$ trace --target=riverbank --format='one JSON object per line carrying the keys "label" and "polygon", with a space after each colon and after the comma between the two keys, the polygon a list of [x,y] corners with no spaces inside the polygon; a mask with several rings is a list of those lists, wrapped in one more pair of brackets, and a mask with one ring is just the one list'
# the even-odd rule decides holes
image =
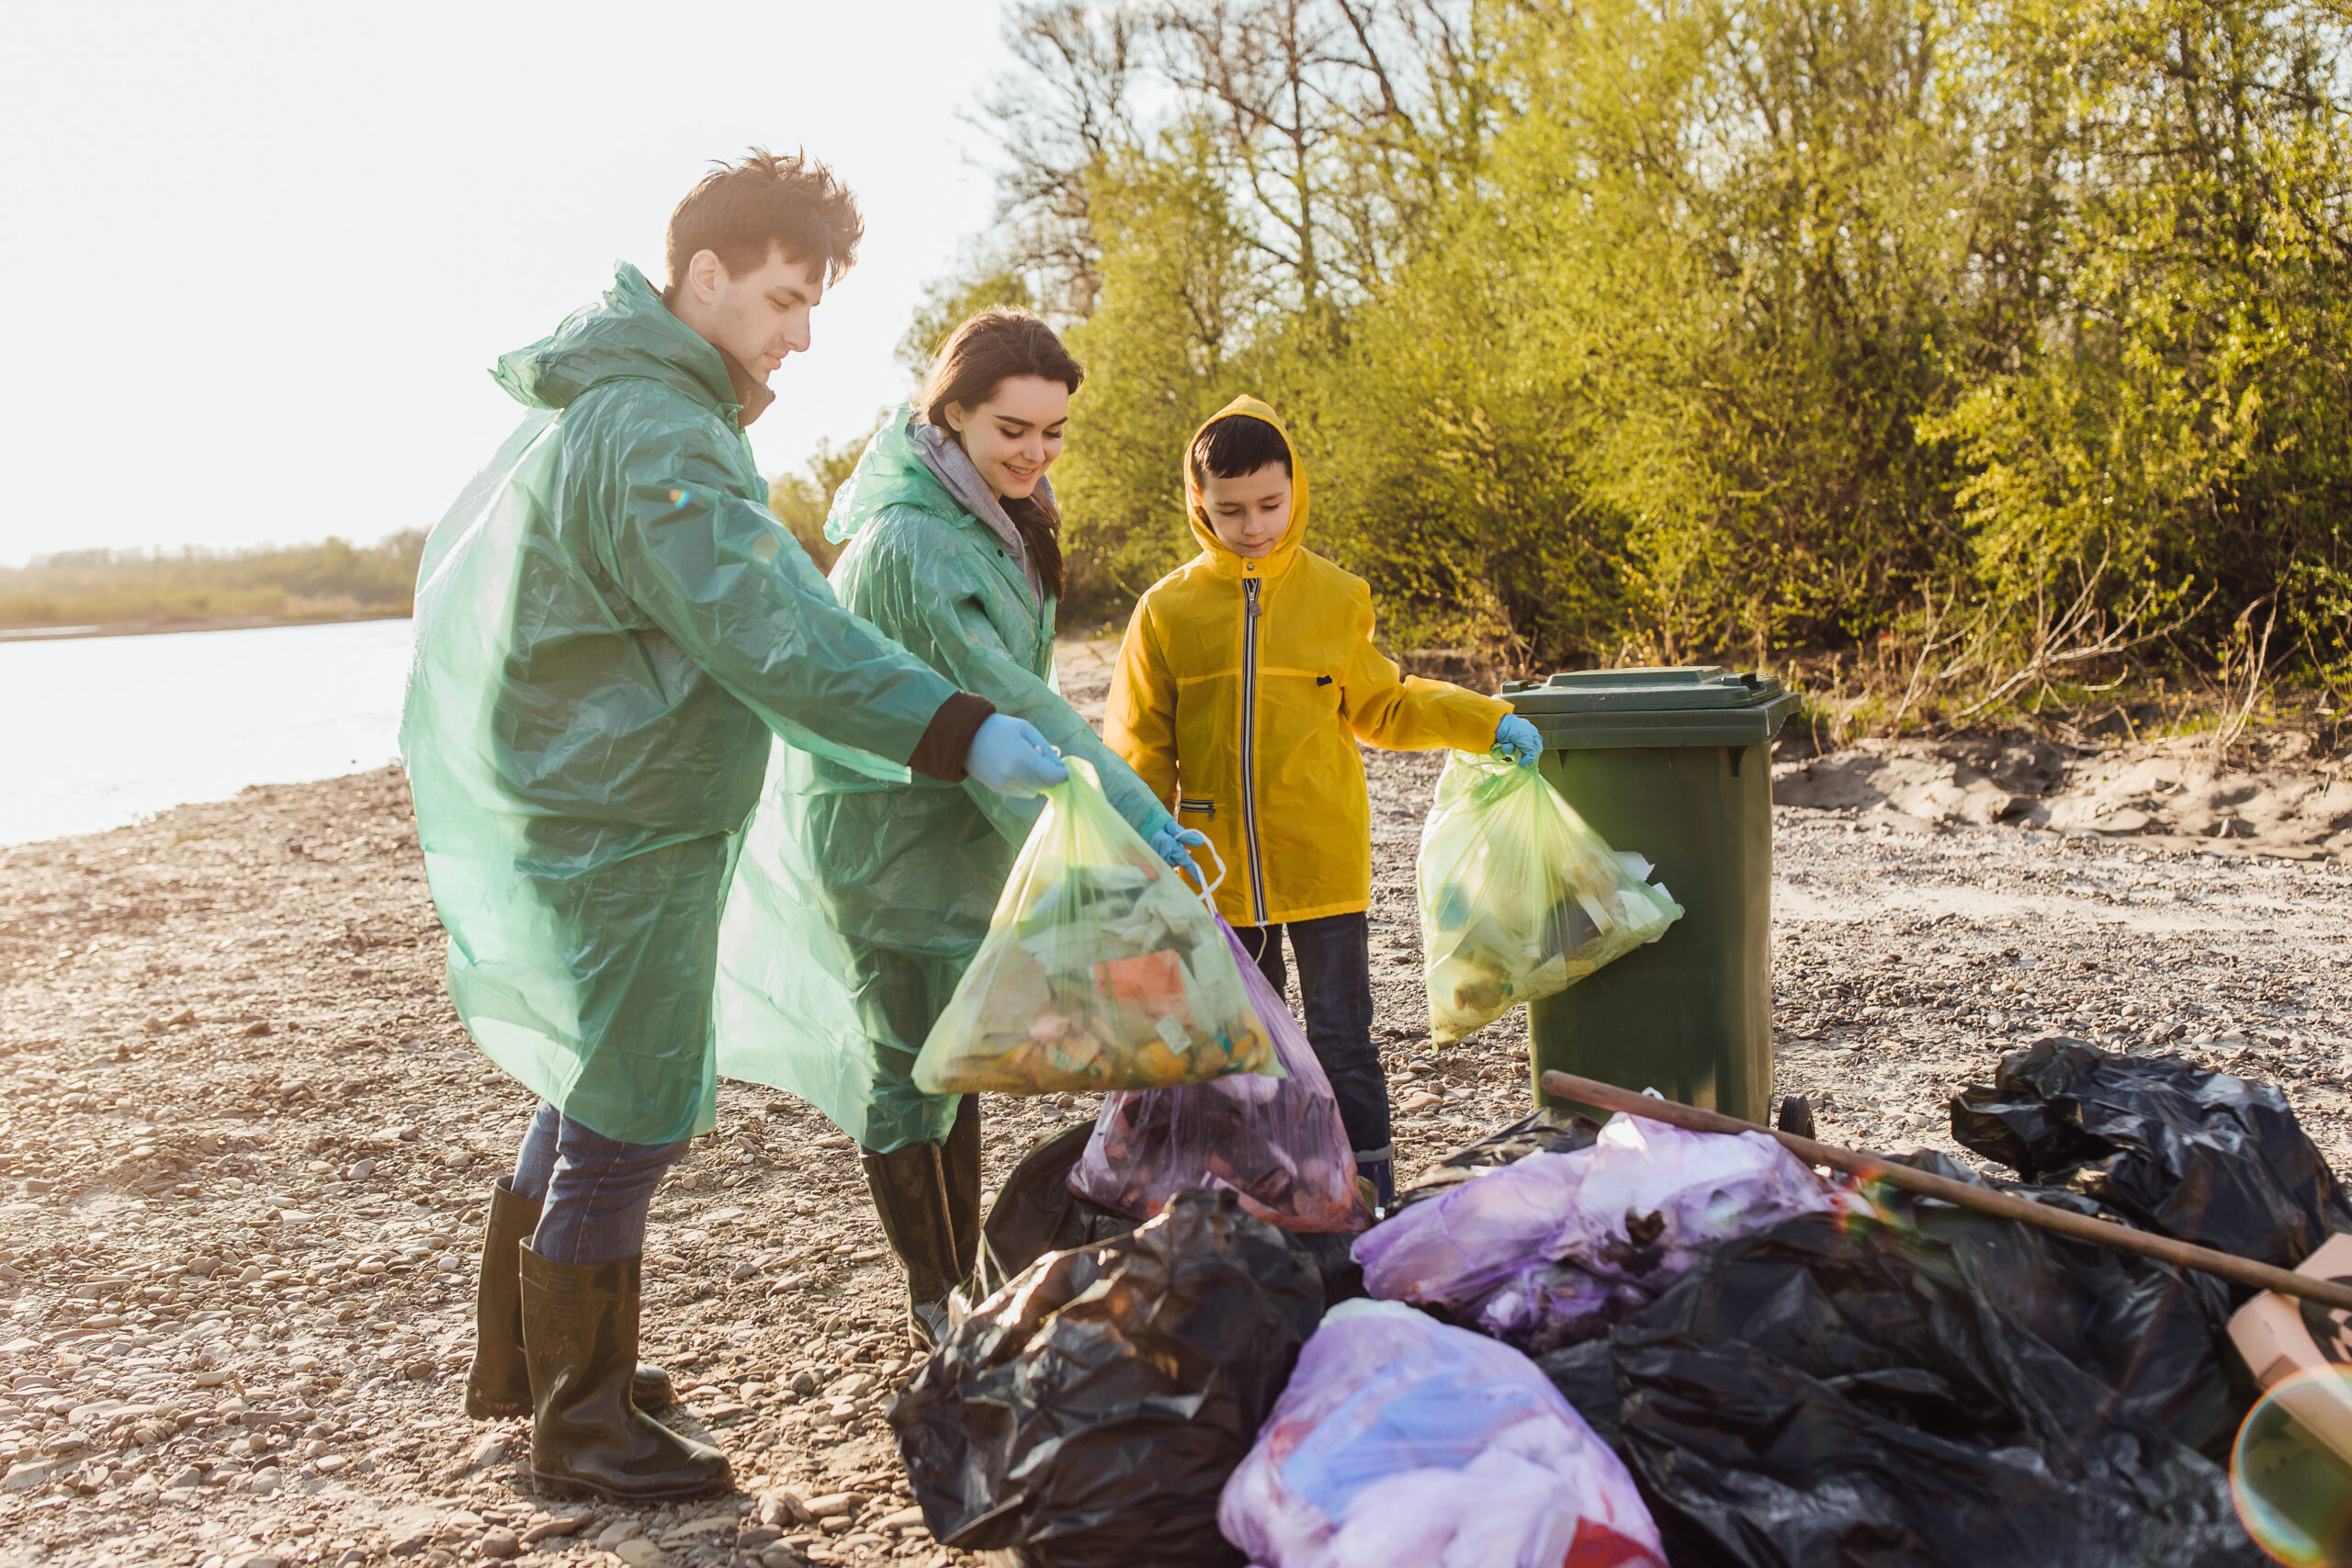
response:
{"label": "riverbank", "polygon": [[[847,1139],[795,1100],[752,1085],[723,1085],[719,1123],[662,1191],[647,1267],[646,1346],[683,1380],[689,1424],[730,1450],[741,1492],[669,1510],[567,1504],[537,1496],[520,1470],[522,1423],[471,1424],[458,1415],[481,1206],[531,1111],[526,1096],[469,1048],[440,987],[442,954],[400,773],[387,769],[178,808],[133,828],[0,850],[0,1564],[451,1563],[507,1552],[526,1564],[696,1568],[967,1561],[924,1538],[879,1413],[911,1364],[899,1326],[899,1285]],[[2062,1031],[2119,1049],[2163,1050],[2279,1083],[2339,1169],[2350,1160],[2352,866],[2013,826],[1930,821],[1880,804],[1776,810],[1775,976],[1779,1089],[1815,1097],[1828,1141],[1961,1154],[1943,1131],[1941,1101],[2038,1033]],[[1428,1055],[1411,866],[1438,756],[1372,754],[1374,983],[1403,1175],[1523,1109],[1525,1031],[1515,1014],[1437,1059]],[[1035,1137],[1092,1113],[1091,1104],[988,1099],[988,1186]],[[1068,652],[1065,687],[1095,707],[1108,675],[1097,649]],[[796,1527],[786,1494],[826,1517]]]}
{"label": "riverbank", "polygon": [[51,641],[232,630],[245,630],[405,619],[412,614],[405,604],[359,610],[251,615],[180,615],[103,622],[83,626],[0,626],[0,643]]}

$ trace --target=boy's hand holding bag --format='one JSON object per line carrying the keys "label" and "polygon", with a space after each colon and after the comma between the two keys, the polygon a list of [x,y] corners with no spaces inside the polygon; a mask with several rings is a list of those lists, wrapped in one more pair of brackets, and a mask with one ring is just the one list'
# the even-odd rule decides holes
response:
{"label": "boy's hand holding bag", "polygon": [[1662,934],[1684,911],[1665,892],[1636,874],[1532,767],[1457,751],[1439,783],[1419,853],[1418,882],[1433,1043],[1453,1043],[1520,1003],[1557,993],[1612,960]]}
{"label": "boy's hand holding bag", "polygon": [[1024,1094],[1164,1088],[1244,1071],[1282,1075],[1271,1039],[1249,1003],[1238,965],[1214,913],[1112,807],[1090,762],[1068,757],[1069,779],[1045,791],[1046,803],[1012,870],[982,944],[916,1061],[913,1080],[925,1093],[989,1092]]}

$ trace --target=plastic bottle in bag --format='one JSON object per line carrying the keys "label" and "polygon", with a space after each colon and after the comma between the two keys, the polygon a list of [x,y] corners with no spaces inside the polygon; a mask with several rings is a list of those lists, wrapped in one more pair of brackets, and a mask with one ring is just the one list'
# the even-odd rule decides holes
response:
{"label": "plastic bottle in bag", "polygon": [[1424,830],[1417,868],[1433,1043],[1453,1043],[1520,1003],[1556,993],[1629,951],[1658,937],[1684,911],[1664,891],[1644,881],[1532,768],[1456,751],[1441,779]]}
{"label": "plastic bottle in bag", "polygon": [[1008,880],[979,949],[929,1035],[913,1068],[914,1082],[927,1094],[984,1091],[1020,1094],[1170,1087],[1238,1072],[1281,1073],[1272,1042],[1249,1003],[1236,959],[1212,910],[1111,807],[1090,763],[1073,756],[1066,783],[1053,787]]}

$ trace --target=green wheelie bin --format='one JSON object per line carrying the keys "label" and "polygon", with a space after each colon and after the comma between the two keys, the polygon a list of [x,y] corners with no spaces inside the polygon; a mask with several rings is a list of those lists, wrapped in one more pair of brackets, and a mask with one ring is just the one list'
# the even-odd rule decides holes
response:
{"label": "green wheelie bin", "polygon": [[[1770,919],[1771,819],[1769,745],[1799,700],[1775,679],[1704,667],[1560,672],[1545,682],[1509,682],[1500,692],[1544,736],[1543,775],[1615,850],[1639,853],[1686,913],[1660,938],[1529,1008],[1532,1081],[1556,1068],[1765,1123],[1772,1083]],[[1590,1111],[1543,1094],[1536,1102]]]}

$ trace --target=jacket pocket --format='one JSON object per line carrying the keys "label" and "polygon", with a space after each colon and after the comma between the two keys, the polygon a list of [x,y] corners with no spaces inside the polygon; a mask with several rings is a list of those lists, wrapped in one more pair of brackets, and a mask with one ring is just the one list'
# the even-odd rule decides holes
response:
{"label": "jacket pocket", "polygon": [[1180,797],[1177,804],[1178,815],[1200,815],[1214,819],[1216,813],[1215,799]]}

